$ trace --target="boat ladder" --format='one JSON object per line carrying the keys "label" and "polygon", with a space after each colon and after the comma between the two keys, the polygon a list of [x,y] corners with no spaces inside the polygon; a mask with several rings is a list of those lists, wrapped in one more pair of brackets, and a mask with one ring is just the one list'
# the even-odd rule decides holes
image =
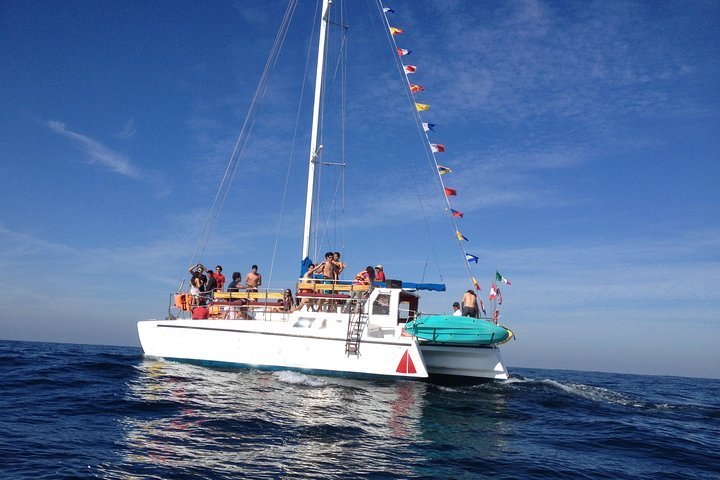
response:
{"label": "boat ladder", "polygon": [[362,312],[362,306],[359,301],[357,305],[352,306],[361,308],[351,308],[349,312],[348,325],[345,350],[346,356],[352,355],[359,356],[359,348],[363,330],[367,322],[367,315]]}

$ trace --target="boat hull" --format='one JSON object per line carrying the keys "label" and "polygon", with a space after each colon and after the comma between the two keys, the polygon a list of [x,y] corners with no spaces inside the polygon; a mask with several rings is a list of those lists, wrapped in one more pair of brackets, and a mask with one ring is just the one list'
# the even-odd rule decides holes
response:
{"label": "boat hull", "polygon": [[501,360],[499,349],[494,347],[471,347],[447,345],[433,345],[405,335],[376,337],[366,336],[360,342],[359,355],[345,354],[346,324],[337,323],[331,317],[317,321],[322,328],[296,328],[291,321],[204,320],[150,320],[138,322],[138,332],[142,347],[147,356],[225,366],[244,366],[265,369],[289,369],[320,373],[365,377],[370,376],[412,378],[420,379],[437,376],[473,379],[508,379],[507,371]]}
{"label": "boat hull", "polygon": [[198,362],[280,369],[295,369],[319,372],[359,375],[417,378],[427,378],[428,374],[417,341],[409,337],[394,339],[363,339],[358,355],[346,354],[346,331],[343,327],[328,331],[309,328],[294,328],[290,322],[275,322],[232,320],[175,320],[163,321],[149,320],[138,322],[138,331],[143,351],[149,356]]}

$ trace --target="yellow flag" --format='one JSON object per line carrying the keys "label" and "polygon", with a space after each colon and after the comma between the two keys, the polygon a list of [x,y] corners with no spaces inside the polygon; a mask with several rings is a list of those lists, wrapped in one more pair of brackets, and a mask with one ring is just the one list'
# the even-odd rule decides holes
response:
{"label": "yellow flag", "polygon": [[419,103],[415,103],[417,111],[424,111],[429,109],[431,105]]}

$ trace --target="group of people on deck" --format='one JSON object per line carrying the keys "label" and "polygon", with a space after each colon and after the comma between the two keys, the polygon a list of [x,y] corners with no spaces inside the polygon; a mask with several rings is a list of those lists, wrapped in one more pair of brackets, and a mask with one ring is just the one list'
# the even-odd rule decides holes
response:
{"label": "group of people on deck", "polygon": [[[340,253],[327,251],[325,255],[324,261],[316,265],[311,263],[303,276],[304,279],[316,279],[320,278],[326,280],[337,281],[341,273],[346,269],[346,264],[340,261]],[[375,268],[368,266],[363,270],[356,274],[354,282],[364,282],[359,284],[371,284],[374,282],[385,282],[386,280],[382,265],[378,264]]]}
{"label": "group of people on deck", "polygon": [[[307,284],[322,280],[323,283],[331,284],[338,281],[341,273],[345,270],[346,264],[340,261],[340,252],[325,252],[324,261],[318,264],[309,264],[307,269],[303,275],[303,283]],[[383,265],[379,264],[375,268],[369,266],[357,273],[352,281],[352,285],[362,286],[367,285],[371,286],[376,282],[384,282],[386,281]],[[306,296],[297,304],[297,310],[308,304],[312,304],[314,309],[321,308],[323,301],[317,303],[311,298]],[[298,291],[299,296],[306,294],[314,293],[312,289],[303,288]],[[353,296],[361,295],[362,289],[352,292]]]}
{"label": "group of people on deck", "polygon": [[[193,300],[193,305],[202,306],[212,301],[214,293],[224,291],[226,277],[222,274],[223,269],[221,265],[217,265],[214,271],[208,269],[200,262],[188,268],[191,275],[189,293]],[[346,263],[340,262],[340,252],[326,252],[324,261],[316,265],[310,264],[303,277],[304,283],[312,283],[321,280],[331,283],[337,281],[346,267]],[[251,270],[245,277],[243,284],[241,272],[234,272],[227,287],[227,292],[257,292],[262,283],[262,276],[258,271],[258,265],[252,265]],[[369,266],[357,273],[352,281],[352,285],[371,285],[375,282],[385,282],[385,276],[383,266],[379,264],[374,268]],[[291,289],[286,289],[283,293],[283,298],[279,306],[271,306],[272,310],[278,308],[285,311],[293,311],[312,301],[309,297],[297,302]],[[309,293],[313,290],[308,291],[300,290],[298,294]]]}
{"label": "group of people on deck", "polygon": [[[189,268],[189,273],[191,274],[190,285],[190,295],[197,300],[197,304],[203,304],[212,298],[214,292],[218,291],[222,292],[227,278],[222,273],[223,269],[221,265],[217,265],[214,272],[205,268],[202,264],[199,263]],[[258,265],[252,265],[251,270],[245,277],[245,284],[241,283],[241,274],[237,272],[232,273],[232,280],[228,285],[227,292],[237,292],[242,289],[251,292],[257,292],[262,283],[262,275],[258,273]]]}

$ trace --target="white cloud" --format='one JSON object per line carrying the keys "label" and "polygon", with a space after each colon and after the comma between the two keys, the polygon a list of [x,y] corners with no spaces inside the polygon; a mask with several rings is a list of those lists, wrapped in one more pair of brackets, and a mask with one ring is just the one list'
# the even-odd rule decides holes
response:
{"label": "white cloud", "polygon": [[88,155],[88,163],[99,165],[112,172],[138,180],[142,179],[142,173],[140,169],[130,163],[126,157],[103,144],[86,136],[67,129],[64,123],[56,121],[49,121],[45,124],[54,132],[71,139],[77,147]]}

